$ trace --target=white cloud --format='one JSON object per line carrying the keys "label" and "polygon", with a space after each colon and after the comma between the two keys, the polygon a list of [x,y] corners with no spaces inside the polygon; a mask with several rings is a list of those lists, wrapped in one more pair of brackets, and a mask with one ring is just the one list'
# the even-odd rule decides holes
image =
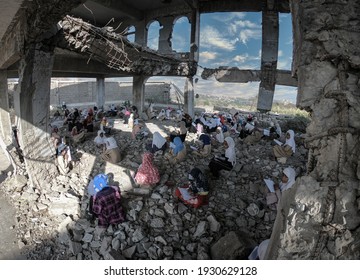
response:
{"label": "white cloud", "polygon": [[282,50],[278,50],[278,57],[282,57],[283,53],[283,51]]}
{"label": "white cloud", "polygon": [[240,40],[243,44],[247,45],[245,44],[251,39],[261,39],[262,35],[262,31],[260,30],[245,29],[240,31]]}
{"label": "white cloud", "polygon": [[204,51],[206,52],[201,52],[200,54],[200,58],[202,62],[208,62],[209,60],[213,60],[217,58],[217,54],[218,53],[214,52]]}
{"label": "white cloud", "polygon": [[290,70],[291,68],[292,59],[290,58],[280,58],[278,61],[277,65],[277,69]]}
{"label": "white cloud", "polygon": [[243,63],[248,59],[249,55],[247,54],[243,55],[236,55],[233,60],[237,62]]}
{"label": "white cloud", "polygon": [[261,25],[255,23],[248,20],[240,20],[242,21],[237,21],[230,23],[228,29],[230,33],[234,35],[237,34],[239,29],[245,29],[243,28],[250,29],[257,29],[261,30]]}
{"label": "white cloud", "polygon": [[210,48],[211,47],[220,49],[228,51],[233,51],[235,48],[234,42],[233,42],[228,38],[226,38],[224,34],[220,33],[217,29],[211,26],[207,26],[201,31],[200,40],[200,44],[201,46]]}

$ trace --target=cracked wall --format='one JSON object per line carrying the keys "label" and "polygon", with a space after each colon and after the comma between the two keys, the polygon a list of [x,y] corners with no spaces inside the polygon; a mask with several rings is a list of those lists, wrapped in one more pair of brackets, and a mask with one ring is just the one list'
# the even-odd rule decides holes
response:
{"label": "cracked wall", "polygon": [[297,52],[294,69],[297,73],[299,81],[298,106],[307,109],[311,114],[311,122],[307,129],[307,136],[305,140],[309,149],[308,175],[297,180],[295,188],[284,196],[277,218],[268,252],[268,258],[275,259],[359,259],[360,252],[360,137],[360,52],[358,48],[360,41],[359,1],[327,1],[321,0],[307,1],[291,1],[291,6],[295,28],[295,48]]}

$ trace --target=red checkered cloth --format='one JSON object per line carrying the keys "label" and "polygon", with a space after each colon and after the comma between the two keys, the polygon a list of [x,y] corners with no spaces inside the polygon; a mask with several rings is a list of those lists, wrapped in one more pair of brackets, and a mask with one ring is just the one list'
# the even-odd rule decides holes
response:
{"label": "red checkered cloth", "polygon": [[98,227],[108,227],[111,223],[112,225],[121,223],[125,221],[125,214],[121,204],[120,196],[120,192],[113,187],[106,187],[96,194],[94,201],[93,210],[94,214],[96,214],[98,219]]}

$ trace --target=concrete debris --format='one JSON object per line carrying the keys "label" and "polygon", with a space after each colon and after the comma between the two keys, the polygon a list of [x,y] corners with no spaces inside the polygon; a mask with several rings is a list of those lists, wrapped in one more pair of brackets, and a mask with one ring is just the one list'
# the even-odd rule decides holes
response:
{"label": "concrete debris", "polygon": [[[184,184],[187,179],[187,173],[193,166],[202,166],[206,172],[210,158],[200,158],[189,152],[186,160],[175,167],[162,160],[161,156],[156,158],[155,162],[163,179],[159,185],[145,189],[132,186],[126,170],[136,170],[148,139],[133,140],[127,127],[118,120],[113,135],[122,149],[124,160],[114,165],[103,162],[99,158],[100,150],[95,147],[93,139],[96,135],[88,134],[88,140],[73,147],[72,151],[75,161],[74,169],[66,176],[56,174],[46,180],[47,184],[40,190],[33,190],[23,179],[14,193],[13,180],[8,179],[2,183],[3,190],[17,208],[17,228],[19,244],[28,259],[80,259],[87,260],[110,259],[230,259],[247,258],[246,253],[257,244],[270,237],[277,210],[270,210],[266,205],[265,197],[266,187],[262,179],[266,177],[277,179],[272,175],[279,175],[287,165],[283,165],[270,158],[272,146],[271,141],[262,140],[255,145],[247,145],[234,135],[238,157],[238,164],[233,176],[224,173],[219,180],[210,181],[209,204],[196,209],[187,206],[175,199],[173,195],[174,188]],[[123,205],[127,216],[127,221],[104,229],[98,228],[97,221],[88,214],[89,198],[86,187],[92,177],[102,172],[113,173],[113,182],[121,188]],[[307,155],[304,147],[300,146],[290,164],[303,173]],[[157,131],[160,120],[152,120],[145,123],[151,131]],[[173,120],[166,120],[160,123],[169,127],[168,134],[176,125]],[[195,143],[196,134],[189,133],[186,139],[187,143]],[[222,147],[214,147],[214,154],[223,153]],[[333,250],[338,250],[341,241],[337,241]],[[247,229],[246,234],[240,232]]]}

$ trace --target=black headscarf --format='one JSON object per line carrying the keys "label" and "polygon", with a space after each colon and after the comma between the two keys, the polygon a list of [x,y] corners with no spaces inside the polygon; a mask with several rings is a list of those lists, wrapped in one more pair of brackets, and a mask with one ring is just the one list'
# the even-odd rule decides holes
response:
{"label": "black headscarf", "polygon": [[189,173],[190,189],[191,189],[193,193],[204,192],[208,192],[209,190],[208,183],[204,175],[200,169],[198,168],[193,168]]}

